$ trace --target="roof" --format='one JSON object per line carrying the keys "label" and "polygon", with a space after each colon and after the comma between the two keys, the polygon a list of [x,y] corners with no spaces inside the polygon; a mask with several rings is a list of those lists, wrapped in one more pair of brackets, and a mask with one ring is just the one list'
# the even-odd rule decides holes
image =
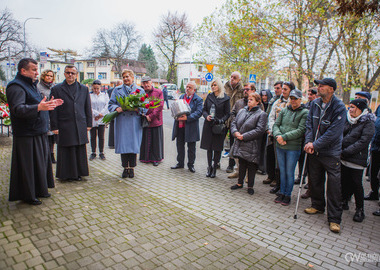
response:
{"label": "roof", "polygon": [[155,83],[167,83],[169,82],[165,79],[161,79],[155,78],[153,79],[152,77],[152,82]]}

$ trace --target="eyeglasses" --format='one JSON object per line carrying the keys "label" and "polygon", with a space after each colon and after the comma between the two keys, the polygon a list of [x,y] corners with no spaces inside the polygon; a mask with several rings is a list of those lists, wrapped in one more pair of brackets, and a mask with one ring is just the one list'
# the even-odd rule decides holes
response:
{"label": "eyeglasses", "polygon": [[65,72],[65,74],[70,75],[76,75],[78,73],[72,72]]}
{"label": "eyeglasses", "polygon": [[250,91],[252,89],[248,88],[244,88],[244,91]]}

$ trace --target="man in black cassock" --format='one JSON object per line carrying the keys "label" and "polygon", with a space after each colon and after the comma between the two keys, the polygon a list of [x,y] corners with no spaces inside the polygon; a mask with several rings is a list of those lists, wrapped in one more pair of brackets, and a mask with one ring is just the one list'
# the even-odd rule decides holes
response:
{"label": "man in black cassock", "polygon": [[92,116],[91,103],[88,88],[76,81],[77,74],[77,70],[75,66],[69,65],[66,66],[64,75],[66,79],[61,83],[55,86],[51,90],[51,96],[64,100],[63,105],[50,113],[50,120],[51,130],[58,135],[57,146],[57,158],[56,177],[62,180],[74,180],[78,181],[82,180],[81,176],[89,176],[86,146],[88,139],[87,132],[92,128]]}
{"label": "man in black cassock", "polygon": [[13,133],[13,141],[10,182],[9,201],[13,201],[22,200],[33,205],[38,205],[42,203],[38,198],[47,198],[51,196],[48,192],[48,188],[54,188],[54,183],[51,159],[47,136],[49,117],[48,111],[62,104],[62,100],[56,100],[52,97],[50,101],[46,101],[46,97],[43,97],[37,89],[38,64],[34,59],[28,58],[23,58],[18,65],[18,72],[14,80],[7,85],[6,94],[10,110],[10,114]]}

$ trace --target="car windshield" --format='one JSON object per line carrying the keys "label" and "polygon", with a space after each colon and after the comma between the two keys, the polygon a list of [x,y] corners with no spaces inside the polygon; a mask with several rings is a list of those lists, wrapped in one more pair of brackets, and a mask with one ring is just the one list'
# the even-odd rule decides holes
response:
{"label": "car windshield", "polygon": [[168,91],[169,90],[176,90],[176,86],[174,85],[166,85]]}

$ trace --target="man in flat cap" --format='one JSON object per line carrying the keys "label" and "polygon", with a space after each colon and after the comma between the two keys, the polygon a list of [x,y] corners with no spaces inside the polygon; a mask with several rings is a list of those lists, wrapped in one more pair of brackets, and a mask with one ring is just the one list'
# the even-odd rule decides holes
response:
{"label": "man in flat cap", "polygon": [[158,89],[153,87],[151,79],[149,76],[144,76],[142,79],[142,86],[149,97],[153,97],[161,100],[159,107],[152,109],[148,109],[145,116],[150,126],[143,128],[143,132],[141,145],[140,150],[140,161],[146,163],[151,163],[155,166],[158,166],[164,156],[163,147],[163,114],[162,114],[164,103],[163,96],[163,92]]}
{"label": "man in flat cap", "polygon": [[311,190],[311,207],[305,209],[305,213],[312,215],[313,214],[324,213],[326,204],[325,197],[325,192],[326,172],[328,177],[326,194],[327,198],[327,214],[330,230],[335,233],[339,233],[342,213],[341,200],[341,190],[340,173],[341,169],[340,157],[342,149],[343,130],[347,112],[344,103],[336,97],[334,93],[337,87],[336,81],[331,78],[323,78],[325,79],[313,81],[318,85],[318,93],[320,97],[311,103],[306,125],[305,144],[304,150],[308,154],[309,170],[309,186]]}

